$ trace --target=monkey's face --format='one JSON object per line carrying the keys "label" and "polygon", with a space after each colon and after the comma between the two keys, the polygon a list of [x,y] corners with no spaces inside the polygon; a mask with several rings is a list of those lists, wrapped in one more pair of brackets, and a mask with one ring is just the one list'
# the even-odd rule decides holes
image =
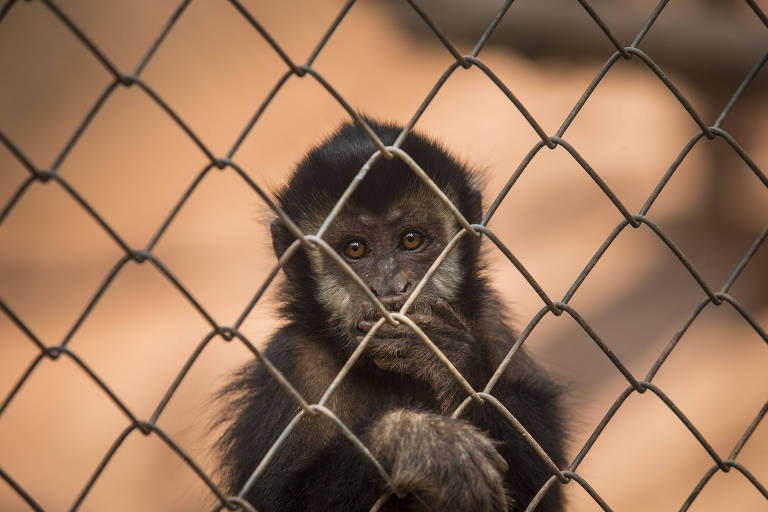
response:
{"label": "monkey's face", "polygon": [[[383,212],[375,212],[352,205],[347,206],[331,225],[324,238],[343,258],[384,306],[393,311],[399,310],[459,228],[455,219],[447,208],[438,200],[424,199],[430,195],[422,193],[415,198],[411,197],[397,201]],[[358,284],[343,271],[336,262],[319,250],[310,252],[311,268],[319,299],[329,312],[331,323],[352,340],[364,334],[381,314]],[[454,248],[421,292],[410,310],[415,313],[429,308],[430,304],[440,299],[450,302],[456,298],[462,279],[458,248]],[[311,232],[313,226],[301,226]]]}

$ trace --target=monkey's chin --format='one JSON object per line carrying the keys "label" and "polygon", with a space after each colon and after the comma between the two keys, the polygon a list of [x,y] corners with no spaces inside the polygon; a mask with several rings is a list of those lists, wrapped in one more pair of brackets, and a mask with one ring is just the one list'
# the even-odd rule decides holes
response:
{"label": "monkey's chin", "polygon": [[[405,358],[403,356],[406,349],[406,342],[407,327],[398,331],[393,331],[390,329],[389,335],[381,336],[377,333],[368,343],[366,351],[371,361],[380,369],[390,371],[403,372],[407,371]],[[357,343],[361,343],[375,322],[363,320],[357,325],[353,336]]]}
{"label": "monkey's chin", "polygon": [[404,338],[379,338],[377,337],[370,341],[369,350],[369,356],[376,366],[383,370],[396,371],[404,371],[405,360],[404,356],[405,342]]}

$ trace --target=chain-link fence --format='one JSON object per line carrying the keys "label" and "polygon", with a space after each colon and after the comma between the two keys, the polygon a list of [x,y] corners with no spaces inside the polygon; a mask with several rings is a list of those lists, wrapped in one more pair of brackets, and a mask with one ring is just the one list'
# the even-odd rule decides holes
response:
{"label": "chain-link fence", "polygon": [[[368,133],[378,148],[357,176],[362,179],[376,159],[401,158],[428,185],[435,189],[420,166],[398,147],[457,71],[473,68],[481,71],[512,103],[539,138],[486,210],[481,224],[471,224],[437,191],[463,227],[423,279],[424,284],[461,236],[483,236],[513,264],[544,304],[524,326],[518,340],[490,382],[481,390],[475,390],[445,361],[469,394],[456,416],[472,399],[499,410],[551,466],[553,474],[527,508],[534,511],[539,500],[554,485],[581,486],[602,509],[611,511],[611,506],[579,471],[580,465],[629,396],[651,392],[672,411],[712,460],[679,508],[686,511],[717,472],[737,472],[768,501],[767,483],[739,461],[739,455],[768,411],[766,400],[727,454],[719,451],[653,379],[689,329],[707,308],[733,308],[764,342],[768,343],[765,327],[729,292],[768,238],[768,224],[761,231],[723,284],[708,282],[670,236],[648,214],[693,147],[712,139],[722,139],[751,171],[763,186],[768,189],[768,176],[722,124],[765,66],[768,50],[754,63],[712,124],[706,121],[689,99],[642,48],[644,38],[663,15],[668,1],[658,2],[629,45],[618,40],[587,0],[577,2],[615,49],[555,132],[549,135],[508,84],[481,59],[482,51],[503,19],[516,14],[512,0],[503,2],[468,55],[462,54],[431,17],[415,0],[406,2],[454,58],[415,111],[394,145],[383,144],[328,78],[312,67],[330,39],[357,6],[350,0],[342,8],[302,64],[291,58],[255,12],[236,0],[228,3],[268,44],[286,68],[227,151],[220,154],[204,143],[178,111],[142,77],[146,66],[173,31],[192,2],[181,1],[132,71],[121,69],[67,13],[67,3],[39,0],[79,41],[112,77],[49,166],[41,168],[13,142],[13,127],[0,126],[0,142],[27,171],[27,176],[0,206],[0,229],[29,192],[42,183],[55,183],[106,232],[122,253],[60,342],[52,342],[36,334],[36,328],[15,311],[13,302],[5,300],[0,282],[0,311],[39,351],[25,368],[19,367],[15,383],[0,404],[0,419],[45,361],[69,360],[80,368],[93,385],[103,391],[129,422],[98,464],[70,507],[78,510],[130,435],[136,431],[158,438],[192,469],[217,499],[216,508],[253,510],[240,496],[225,496],[209,473],[157,423],[203,350],[215,339],[239,340],[260,360],[295,399],[300,411],[283,433],[287,434],[307,415],[324,414],[336,422],[340,433],[348,437],[379,470],[384,480],[389,477],[354,434],[335,415],[326,403],[360,356],[367,341],[384,322],[398,320],[412,325],[405,314],[410,302],[397,314],[380,305],[383,316],[317,403],[308,403],[265,358],[241,328],[280,270],[282,263],[301,246],[335,255],[321,235],[339,211],[337,207],[316,234],[304,233],[272,203],[269,193],[236,161],[237,152],[280,90],[293,78],[312,78]],[[113,95],[119,88],[136,88],[157,104],[208,159],[143,248],[129,243],[59,169]],[[154,250],[205,177],[215,168],[237,174],[285,223],[298,238],[271,271],[233,324],[223,326]],[[153,265],[205,320],[211,330],[190,354],[150,416],[145,417],[132,410],[104,378],[80,357],[71,340],[129,262]],[[556,468],[513,415],[493,397],[494,384],[511,359],[545,316],[570,315],[622,376],[627,384],[567,467]],[[613,205],[622,218],[598,248],[561,300],[553,299],[488,224],[524,172],[543,150],[563,147]],[[624,59],[638,61],[667,88],[697,126],[637,213],[633,213],[566,137],[566,133],[601,81],[616,65]],[[618,357],[579,311],[571,305],[571,300],[617,238],[632,229],[647,229],[660,239],[704,294],[699,304],[679,323],[678,330],[644,376],[637,375]],[[33,493],[5,467],[0,454],[0,476],[32,509],[43,510]],[[246,487],[253,485],[287,435],[283,435],[255,469]],[[10,0],[0,9],[0,34],[14,9],[24,9],[24,2]],[[745,0],[748,7],[768,32],[768,17],[755,1]],[[337,206],[341,207],[360,181],[353,181]],[[336,262],[354,274],[338,256]],[[439,352],[427,337],[422,341]],[[365,293],[370,290],[357,278]]]}

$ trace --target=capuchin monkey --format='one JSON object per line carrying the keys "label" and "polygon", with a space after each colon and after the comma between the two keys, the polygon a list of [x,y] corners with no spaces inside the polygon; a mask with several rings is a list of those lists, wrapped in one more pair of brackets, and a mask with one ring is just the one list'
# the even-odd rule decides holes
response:
{"label": "capuchin monkey", "polygon": [[[553,472],[497,407],[472,401],[456,419],[450,416],[469,394],[432,351],[405,323],[382,325],[326,404],[369,450],[390,477],[390,487],[373,464],[328,416],[305,414],[243,497],[260,512],[289,511],[368,511],[385,493],[391,493],[380,510],[484,512],[523,511]],[[378,159],[323,236],[389,311],[398,311],[452,237],[461,229],[456,217],[399,157]],[[285,263],[281,295],[283,325],[272,337],[263,353],[310,404],[317,403],[349,357],[382,314],[361,288],[322,249],[301,248]],[[407,313],[477,391],[483,389],[517,338],[506,322],[504,310],[482,269],[479,237],[464,235],[422,290]],[[257,359],[247,364],[221,393],[226,405],[222,421],[226,426],[218,444],[224,488],[237,495],[291,420],[301,411],[297,402]],[[364,130],[347,123],[304,157],[285,186],[276,193],[276,202],[304,233],[314,234],[376,147]],[[520,422],[558,467],[562,467],[564,434],[559,388],[520,350],[491,392]],[[475,174],[434,141],[412,132],[399,147],[414,159],[471,223],[480,222],[482,207]],[[278,218],[271,223],[274,251],[279,258],[296,238]],[[536,510],[543,512],[563,511],[559,484],[550,488]],[[385,145],[392,144],[402,128],[366,120]]]}

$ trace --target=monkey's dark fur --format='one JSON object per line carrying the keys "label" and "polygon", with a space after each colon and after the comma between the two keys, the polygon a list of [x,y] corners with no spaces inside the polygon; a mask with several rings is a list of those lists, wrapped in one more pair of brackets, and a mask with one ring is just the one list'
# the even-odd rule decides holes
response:
{"label": "monkey's dark fur", "polygon": [[[384,325],[326,404],[363,442],[391,476],[394,492],[382,510],[522,511],[551,474],[547,466],[494,406],[471,404],[457,420],[448,416],[468,395],[423,342],[406,326]],[[448,210],[399,158],[378,160],[323,238],[343,255],[362,279],[389,309],[397,310],[460,226]],[[349,277],[322,251],[301,249],[287,262],[281,296],[285,323],[271,338],[264,353],[310,403],[316,403],[379,314]],[[296,427],[245,496],[260,511],[367,511],[388,488],[373,466],[327,417],[306,415]],[[476,390],[484,387],[516,339],[479,263],[479,240],[465,235],[419,296],[407,315],[436,343]],[[219,441],[222,477],[229,491],[236,494],[300,408],[261,364],[253,360],[221,394],[226,398],[225,431]],[[288,184],[277,193],[277,203],[306,233],[314,233],[363,164],[376,149],[369,137],[355,125],[345,125],[300,161]],[[563,461],[563,432],[558,388],[520,350],[492,391],[561,468]],[[472,173],[435,142],[411,133],[400,146],[424,169],[471,223],[481,219],[481,199]],[[279,257],[295,239],[278,219],[272,223],[273,245]],[[551,488],[536,510],[550,512],[563,510],[559,484]],[[384,144],[392,144],[401,128],[369,121]]]}

